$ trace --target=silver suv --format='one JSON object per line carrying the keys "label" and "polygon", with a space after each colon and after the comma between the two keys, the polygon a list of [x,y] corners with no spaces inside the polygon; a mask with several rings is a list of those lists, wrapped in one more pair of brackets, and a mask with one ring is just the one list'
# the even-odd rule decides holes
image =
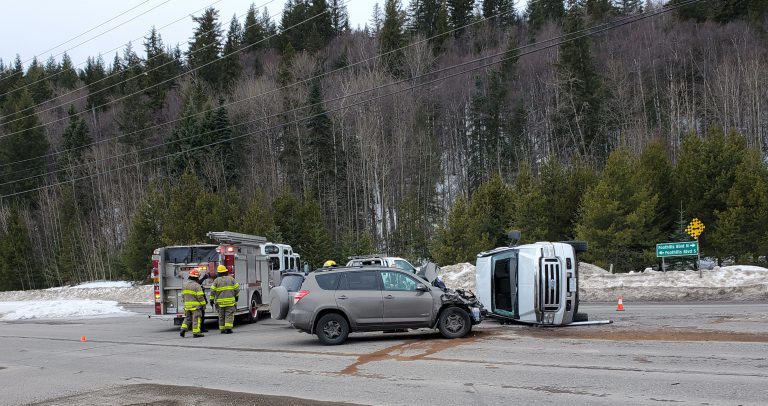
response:
{"label": "silver suv", "polygon": [[287,320],[297,329],[317,336],[325,345],[336,345],[344,342],[350,332],[369,331],[386,331],[419,328],[437,328],[445,338],[456,338],[465,336],[471,331],[472,325],[480,322],[482,306],[472,293],[459,290],[441,289],[412,273],[400,269],[377,266],[347,267],[312,273],[306,276],[301,288],[293,298],[294,303]]}

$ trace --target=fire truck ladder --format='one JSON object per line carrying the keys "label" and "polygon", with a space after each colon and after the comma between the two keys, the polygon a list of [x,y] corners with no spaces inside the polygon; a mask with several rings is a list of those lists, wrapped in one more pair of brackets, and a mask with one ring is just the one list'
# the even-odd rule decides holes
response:
{"label": "fire truck ladder", "polygon": [[265,237],[226,231],[220,232],[209,232],[205,235],[210,238],[226,244],[248,244],[257,245],[264,244],[268,241]]}

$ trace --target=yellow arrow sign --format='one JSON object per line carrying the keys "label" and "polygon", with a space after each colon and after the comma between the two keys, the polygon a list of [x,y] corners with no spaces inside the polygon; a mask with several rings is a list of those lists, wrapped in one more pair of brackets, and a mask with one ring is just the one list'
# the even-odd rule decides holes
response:
{"label": "yellow arrow sign", "polygon": [[703,232],[705,228],[704,224],[697,218],[694,218],[685,229],[686,233],[697,239]]}

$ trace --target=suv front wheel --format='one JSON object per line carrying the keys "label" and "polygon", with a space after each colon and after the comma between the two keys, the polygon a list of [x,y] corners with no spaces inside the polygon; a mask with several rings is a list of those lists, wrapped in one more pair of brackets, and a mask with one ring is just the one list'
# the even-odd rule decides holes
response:
{"label": "suv front wheel", "polygon": [[446,309],[440,314],[438,322],[438,328],[443,337],[451,339],[465,337],[471,330],[472,326],[469,313],[463,309],[456,307],[451,307]]}
{"label": "suv front wheel", "polygon": [[318,321],[316,327],[316,334],[322,343],[326,345],[336,345],[341,344],[347,339],[349,332],[349,325],[344,317],[337,313],[330,313],[321,317]]}

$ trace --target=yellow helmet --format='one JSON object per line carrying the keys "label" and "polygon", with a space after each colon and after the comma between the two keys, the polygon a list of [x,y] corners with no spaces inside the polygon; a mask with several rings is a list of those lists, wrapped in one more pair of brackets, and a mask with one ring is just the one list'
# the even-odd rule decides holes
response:
{"label": "yellow helmet", "polygon": [[217,270],[218,273],[226,273],[230,271],[223,265],[218,265]]}
{"label": "yellow helmet", "polygon": [[323,267],[332,267],[337,266],[337,263],[333,260],[327,260],[323,265]]}

